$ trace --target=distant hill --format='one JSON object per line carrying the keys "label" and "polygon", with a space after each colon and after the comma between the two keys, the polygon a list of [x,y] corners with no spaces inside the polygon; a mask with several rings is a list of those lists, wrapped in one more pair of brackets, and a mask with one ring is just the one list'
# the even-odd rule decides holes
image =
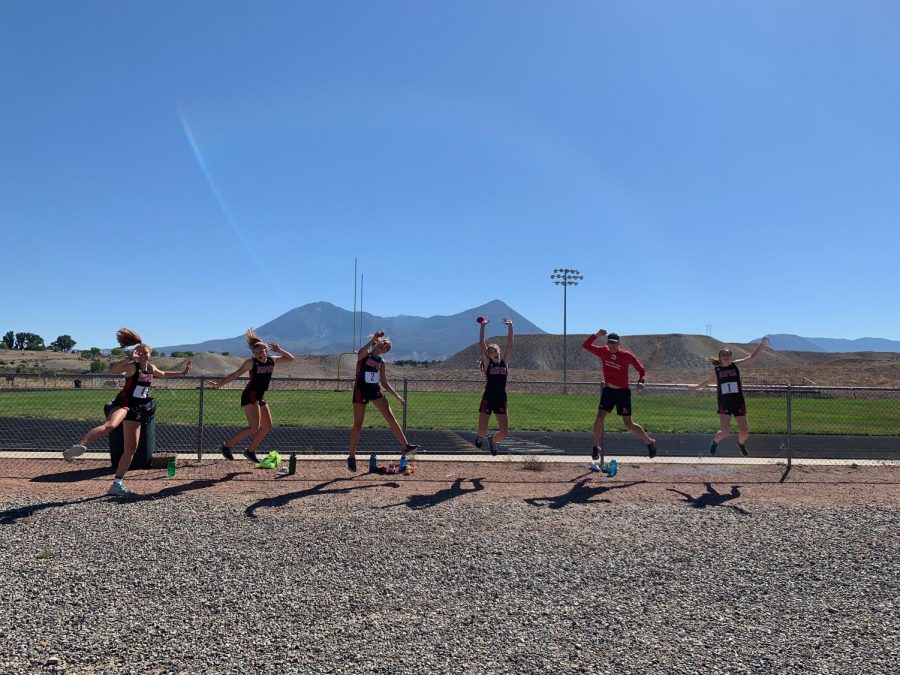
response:
{"label": "distant hill", "polygon": [[[875,338],[867,337],[855,339],[846,339],[811,337],[803,337],[791,334],[769,334],[771,348],[778,351],[799,351],[837,353],[875,352],[900,353],[900,342],[882,338]],[[750,341],[757,344],[762,338]]]}
{"label": "distant hill", "polygon": [[[500,319],[507,317],[512,319],[517,334],[544,334],[544,331],[500,300],[494,300],[483,305],[449,316],[436,315],[429,317],[405,316],[383,317],[362,312],[363,342],[376,329],[384,330],[392,338],[394,347],[390,353],[390,359],[441,360],[477,340],[478,328],[474,318],[480,315],[488,316],[494,324],[502,326]],[[353,327],[353,313],[326,302],[316,302],[296,308],[253,330],[264,340],[278,342],[281,346],[295,354],[333,354],[349,351],[352,345]],[[244,335],[208,341],[199,343],[163,346],[156,349],[168,354],[174,351],[211,352],[227,352],[238,355],[246,355],[248,350]]]}

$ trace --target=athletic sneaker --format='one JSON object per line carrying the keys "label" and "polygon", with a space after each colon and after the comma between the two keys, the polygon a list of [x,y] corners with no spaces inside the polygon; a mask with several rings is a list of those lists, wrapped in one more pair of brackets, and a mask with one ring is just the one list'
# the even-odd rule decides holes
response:
{"label": "athletic sneaker", "polygon": [[242,455],[247,459],[255,464],[259,464],[259,460],[255,452],[248,449],[243,451]]}
{"label": "athletic sneaker", "polygon": [[593,446],[592,453],[592,459],[593,461],[597,461],[601,458],[600,457],[601,450],[599,446]]}
{"label": "athletic sneaker", "polygon": [[483,448],[483,442],[481,437],[480,436],[476,436],[474,443],[475,447],[479,449]]}
{"label": "athletic sneaker", "polygon": [[71,462],[74,458],[79,456],[83,454],[86,450],[85,446],[76,444],[67,449],[63,451],[63,456],[65,460]]}
{"label": "athletic sneaker", "polygon": [[654,458],[657,454],[657,450],[655,445],[655,441],[651,441],[651,443],[647,444],[648,454],[649,458]]}
{"label": "athletic sneaker", "polygon": [[742,444],[738,443],[739,448],[743,456],[749,456],[749,454],[745,444]]}
{"label": "athletic sneaker", "polygon": [[709,447],[709,451],[710,455],[715,455],[717,451],[718,443],[714,441],[712,441]]}
{"label": "athletic sneaker", "polygon": [[493,439],[493,435],[490,435],[486,438],[488,439],[489,447],[491,455],[496,456],[497,454],[497,450],[498,450],[495,444]]}
{"label": "athletic sneaker", "polygon": [[346,461],[348,470],[352,472],[357,472],[357,464],[356,459],[354,455],[348,456]]}
{"label": "athletic sneaker", "polygon": [[232,449],[223,443],[220,447],[221,454],[228,460],[234,460]]}
{"label": "athletic sneaker", "polygon": [[107,492],[108,495],[121,496],[133,496],[133,493],[126,488],[123,483],[118,483],[114,482],[110,487]]}
{"label": "athletic sneaker", "polygon": [[417,453],[421,451],[421,446],[414,444],[407,444],[405,449],[402,454],[403,454],[410,458],[414,458]]}

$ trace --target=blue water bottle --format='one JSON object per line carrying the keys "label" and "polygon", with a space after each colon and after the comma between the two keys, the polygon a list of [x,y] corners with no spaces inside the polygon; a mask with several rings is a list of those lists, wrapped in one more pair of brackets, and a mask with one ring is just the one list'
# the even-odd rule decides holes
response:
{"label": "blue water bottle", "polygon": [[408,460],[405,454],[400,456],[399,468],[401,473],[405,473],[408,467]]}
{"label": "blue water bottle", "polygon": [[369,473],[377,473],[377,458],[375,453],[371,453],[369,460],[369,465],[368,469]]}

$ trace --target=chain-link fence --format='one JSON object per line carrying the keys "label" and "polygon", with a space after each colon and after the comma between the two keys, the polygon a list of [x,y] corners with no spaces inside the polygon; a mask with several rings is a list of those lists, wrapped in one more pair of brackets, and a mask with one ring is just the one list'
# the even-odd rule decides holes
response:
{"label": "chain-link fence", "polygon": [[[818,459],[900,459],[900,389],[753,385],[745,387],[753,456]],[[7,457],[47,456],[71,445],[103,420],[103,407],[122,387],[123,379],[98,374],[70,377],[20,374],[8,375],[0,393],[0,451]],[[502,451],[526,454],[589,454],[592,428],[598,405],[599,383],[567,382],[565,395],[561,382],[511,380],[508,384],[510,433]],[[275,425],[260,447],[265,451],[312,453],[346,453],[353,419],[350,378],[273,378],[267,398]],[[221,389],[210,389],[204,376],[155,380],[152,392],[157,404],[155,435],[157,452],[189,453],[201,457],[216,452],[223,441],[247,425],[240,401],[241,380]],[[483,380],[414,379],[391,380],[394,387],[406,400],[406,407],[388,396],[395,415],[412,442],[419,443],[429,452],[449,453],[477,452],[473,445]],[[711,437],[719,428],[714,388],[693,393],[683,384],[658,384],[633,392],[632,417],[656,439],[660,455],[693,456],[705,454]],[[399,449],[378,409],[368,405],[360,452],[391,452]],[[620,418],[612,413],[607,419],[603,446],[607,454],[634,454],[646,452],[640,438],[625,431]],[[720,445],[719,456],[737,456],[735,425],[732,437]],[[106,452],[108,441],[100,440],[89,451]]]}

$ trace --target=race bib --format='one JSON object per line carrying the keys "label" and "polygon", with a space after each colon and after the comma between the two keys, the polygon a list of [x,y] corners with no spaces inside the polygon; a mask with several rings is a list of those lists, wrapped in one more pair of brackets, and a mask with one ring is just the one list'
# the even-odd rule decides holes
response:
{"label": "race bib", "polygon": [[375,384],[375,385],[379,384],[380,376],[379,372],[375,372],[365,371],[365,382],[368,384]]}
{"label": "race bib", "polygon": [[735,394],[739,393],[739,388],[737,382],[727,382],[721,384],[721,392],[723,395],[728,394]]}
{"label": "race bib", "polygon": [[140,385],[134,388],[132,395],[133,398],[147,398],[148,394],[149,386],[140,386]]}

